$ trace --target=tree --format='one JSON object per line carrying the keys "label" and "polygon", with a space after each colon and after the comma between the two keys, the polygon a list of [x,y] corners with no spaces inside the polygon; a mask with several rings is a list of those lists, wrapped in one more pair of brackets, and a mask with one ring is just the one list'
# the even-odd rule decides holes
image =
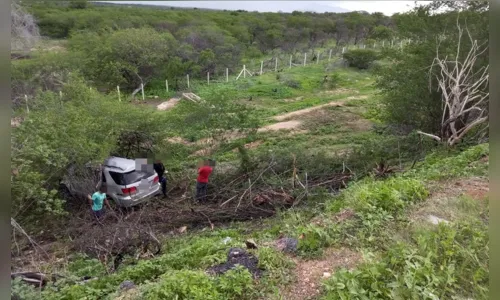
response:
{"label": "tree", "polygon": [[17,4],[15,0],[11,4],[11,52],[21,51],[26,54],[33,48],[40,37],[39,30],[35,20],[32,15],[28,13]]}
{"label": "tree", "polygon": [[[396,49],[385,49],[384,53],[390,64],[377,68],[377,87],[381,90],[383,107],[382,111],[386,122],[405,126],[440,137],[442,136],[442,121],[444,114],[443,95],[442,91],[435,88],[429,90],[429,86],[435,87],[439,86],[440,74],[440,67],[433,67],[436,56],[436,50],[439,46],[439,58],[454,57],[456,62],[466,62],[467,53],[463,51],[457,52],[457,44],[461,43],[461,49],[470,49],[474,46],[469,39],[460,39],[456,29],[457,19],[463,28],[466,23],[469,32],[481,45],[488,42],[488,13],[475,7],[460,11],[453,9],[443,12],[436,12],[435,2],[430,5],[420,6],[407,13],[400,14],[395,18],[398,28],[397,35],[403,38],[411,38],[413,42],[402,50]],[[482,52],[476,51],[480,54],[475,60],[473,73],[488,65],[489,57],[487,51]],[[453,65],[448,65],[448,69],[453,69]],[[456,18],[460,15],[460,19]]]}
{"label": "tree", "polygon": [[83,74],[97,85],[109,88],[114,88],[118,85],[123,85],[127,89],[138,88],[142,84],[146,85],[149,81],[159,74],[161,70],[158,66],[165,65],[175,49],[176,41],[169,32],[159,33],[149,28],[131,28],[97,35],[90,33],[83,33],[73,36],[69,42],[70,49],[76,53],[81,63],[79,68]]}
{"label": "tree", "polygon": [[[433,135],[421,132],[420,133],[446,143],[447,145],[452,146],[459,142],[468,132],[488,121],[488,110],[489,94],[488,90],[489,76],[488,72],[489,68],[489,64],[485,66],[477,66],[477,59],[488,50],[487,44],[480,45],[470,34],[468,36],[470,40],[471,46],[465,58],[461,59],[461,52],[463,45],[462,40],[464,31],[457,22],[458,31],[459,31],[456,55],[454,58],[448,59],[448,57],[440,58],[439,48],[430,71],[430,76],[435,76],[437,81],[438,88],[442,96],[443,110],[441,122],[440,136]],[[435,74],[433,71],[435,66],[438,70]]]}
{"label": "tree", "polygon": [[391,40],[394,34],[392,30],[386,26],[380,25],[373,28],[369,35],[370,37],[371,38],[377,40]]}

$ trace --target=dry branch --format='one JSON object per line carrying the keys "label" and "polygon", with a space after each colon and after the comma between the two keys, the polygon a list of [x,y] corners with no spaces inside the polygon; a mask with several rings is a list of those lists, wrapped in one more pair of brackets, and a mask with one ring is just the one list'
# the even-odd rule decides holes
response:
{"label": "dry branch", "polygon": [[430,69],[431,73],[436,66],[439,71],[435,76],[437,83],[437,88],[442,93],[443,110],[441,124],[440,136],[427,133],[419,132],[419,134],[444,142],[448,145],[452,146],[461,141],[465,134],[477,126],[488,121],[488,110],[489,94],[488,90],[489,78],[489,64],[481,67],[477,66],[478,59],[485,54],[488,49],[487,43],[478,44],[477,40],[473,39],[466,27],[465,30],[469,36],[470,48],[465,58],[461,58],[462,39],[464,31],[458,22],[457,17],[458,41],[456,55],[453,59],[449,60],[448,57],[440,58],[439,47],[439,43],[436,50],[436,56]]}

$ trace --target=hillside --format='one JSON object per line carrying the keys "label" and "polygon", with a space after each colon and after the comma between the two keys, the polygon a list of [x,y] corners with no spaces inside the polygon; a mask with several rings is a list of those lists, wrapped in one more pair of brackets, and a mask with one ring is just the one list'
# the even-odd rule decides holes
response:
{"label": "hillside", "polygon": [[[31,3],[18,11],[33,14],[43,36],[22,59],[12,60],[13,115],[12,120],[12,274],[11,295],[23,299],[468,299],[487,299],[489,280],[488,88],[487,69],[489,65],[487,46],[487,7],[470,5],[461,12],[451,4],[447,13],[433,14],[441,7],[430,4],[391,18],[371,14],[284,14],[160,9],[137,7],[92,6],[84,1],[67,5]],[[127,210],[113,202],[99,221],[90,213],[88,195],[93,194],[102,175],[101,163],[111,155],[162,161],[167,169],[168,198],[158,196]],[[451,89],[438,89],[447,80],[436,42],[444,29],[447,35],[439,44],[440,51],[454,54],[474,75],[463,80],[465,98],[455,97],[455,105],[442,105]],[[215,163],[208,185],[207,202],[195,201],[197,162],[208,159]],[[457,26],[457,15],[467,17],[467,26],[480,43],[463,39]],[[451,109],[463,105],[475,113]],[[17,272],[43,272],[23,276]]]}

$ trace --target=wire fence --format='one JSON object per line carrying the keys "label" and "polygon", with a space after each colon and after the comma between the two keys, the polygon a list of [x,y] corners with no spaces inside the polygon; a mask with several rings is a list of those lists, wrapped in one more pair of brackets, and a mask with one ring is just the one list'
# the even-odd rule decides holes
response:
{"label": "wire fence", "polygon": [[[342,59],[342,54],[354,49],[365,49],[380,50],[385,48],[402,49],[413,41],[409,40],[401,40],[381,41],[370,44],[364,44],[337,46],[329,48],[317,49],[311,49],[305,52],[294,51],[293,53],[287,53],[277,50],[273,51],[268,58],[261,60],[255,60],[247,61],[240,66],[229,67],[225,68],[215,68],[215,72],[207,72],[205,80],[187,73],[184,78],[165,78],[165,92],[168,94],[172,92],[180,93],[183,92],[191,92],[197,87],[204,85],[222,84],[260,75],[273,72],[281,72],[295,68],[308,66],[316,64],[323,65],[336,62],[336,66],[346,66]],[[114,92],[119,102],[129,97],[124,95],[119,86],[117,86]],[[145,101],[146,99],[145,86],[143,84],[136,96]],[[29,113],[30,100],[28,95],[24,95],[24,104],[28,113]],[[62,93],[58,94],[63,99]]]}

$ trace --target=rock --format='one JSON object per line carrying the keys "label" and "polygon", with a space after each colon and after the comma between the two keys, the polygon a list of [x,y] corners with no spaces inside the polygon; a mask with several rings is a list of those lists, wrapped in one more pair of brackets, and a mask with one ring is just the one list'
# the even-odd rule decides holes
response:
{"label": "rock", "polygon": [[253,239],[249,239],[245,241],[245,243],[248,249],[256,249],[258,248],[256,243]]}
{"label": "rock", "polygon": [[179,231],[177,232],[181,234],[186,232],[187,230],[187,226],[182,226],[184,227],[180,227],[177,231]]}
{"label": "rock", "polygon": [[331,273],[327,272],[324,272],[323,274],[323,278],[330,278],[331,277]]}
{"label": "rock", "polygon": [[126,280],[122,282],[119,287],[120,290],[127,290],[132,289],[136,287],[134,283],[132,281]]}
{"label": "rock", "polygon": [[282,251],[288,253],[293,253],[297,251],[298,247],[298,239],[288,238],[284,237],[286,238],[282,238],[276,241],[276,246],[279,251]]}
{"label": "rock", "polygon": [[428,221],[435,225],[439,225],[437,224],[442,223],[448,224],[450,222],[446,220],[433,215],[429,215],[428,217]]}

